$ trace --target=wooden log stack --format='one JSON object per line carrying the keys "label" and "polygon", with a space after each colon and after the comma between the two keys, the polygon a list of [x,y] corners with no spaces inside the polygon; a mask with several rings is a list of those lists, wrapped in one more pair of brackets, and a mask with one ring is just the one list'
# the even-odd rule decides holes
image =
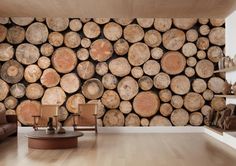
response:
{"label": "wooden log stack", "polygon": [[59,121],[65,125],[72,125],[73,120],[71,114],[78,112],[78,103],[98,103],[98,126],[181,126],[190,125],[197,126],[205,124],[204,120],[212,108],[219,111],[225,107],[225,99],[213,96],[222,93],[225,80],[221,75],[214,74],[214,70],[218,69],[218,62],[223,55],[225,42],[224,19],[166,18],[138,18],[134,19],[122,18],[113,19],[109,18],[44,18],[22,17],[0,18],[0,111],[4,111],[8,114],[17,114],[21,125],[32,125],[32,115],[38,114],[40,104],[59,104]]}

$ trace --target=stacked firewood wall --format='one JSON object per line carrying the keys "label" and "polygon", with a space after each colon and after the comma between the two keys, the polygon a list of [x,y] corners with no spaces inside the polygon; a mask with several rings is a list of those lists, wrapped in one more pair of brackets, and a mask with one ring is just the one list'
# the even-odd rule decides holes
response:
{"label": "stacked firewood wall", "polygon": [[225,36],[224,19],[173,19],[151,18],[123,19],[97,18],[93,19],[85,18],[76,19],[60,18],[43,18],[18,17],[14,18],[0,18],[0,110],[10,114],[17,114],[20,125],[33,125],[32,115],[39,112],[40,104],[55,104],[60,105],[59,114],[59,121],[65,125],[72,125],[72,113],[76,113],[79,103],[98,103],[98,125],[103,126],[154,126],[158,125],[175,126],[193,125],[197,126],[207,124],[206,116],[211,108],[221,111],[225,106],[225,99],[213,96],[221,93],[225,80],[224,74],[213,74],[214,70],[218,69],[218,61],[224,54]]}

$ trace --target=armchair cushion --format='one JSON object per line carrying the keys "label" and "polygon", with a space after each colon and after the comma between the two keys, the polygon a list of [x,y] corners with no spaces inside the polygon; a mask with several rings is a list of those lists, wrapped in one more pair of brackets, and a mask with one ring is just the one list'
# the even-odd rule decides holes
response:
{"label": "armchair cushion", "polygon": [[8,124],[4,124],[0,125],[0,126],[4,131],[5,133],[9,133],[15,131],[17,127],[16,124],[17,123],[6,123]]}
{"label": "armchair cushion", "polygon": [[5,111],[0,111],[0,124],[6,124],[7,122]]}

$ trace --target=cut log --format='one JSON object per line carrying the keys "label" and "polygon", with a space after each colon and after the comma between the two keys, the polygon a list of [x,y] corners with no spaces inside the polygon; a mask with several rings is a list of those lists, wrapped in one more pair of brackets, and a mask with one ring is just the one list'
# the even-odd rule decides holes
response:
{"label": "cut log", "polygon": [[131,24],[132,23],[134,19],[130,18],[117,18],[113,19],[113,20],[121,25],[125,26]]}
{"label": "cut log", "polygon": [[0,46],[0,61],[7,61],[13,58],[14,54],[14,50],[13,46],[7,43],[1,43]]}
{"label": "cut log", "polygon": [[150,30],[146,32],[144,38],[144,42],[150,47],[156,47],[160,45],[162,41],[162,37],[160,33],[158,31],[154,30]]}
{"label": "cut log", "polygon": [[194,126],[200,126],[203,122],[203,115],[199,112],[193,112],[192,114],[191,112],[189,119],[189,123]]}
{"label": "cut log", "polygon": [[103,123],[102,119],[97,119],[97,126],[99,127],[103,127]]}
{"label": "cut log", "polygon": [[223,55],[223,51],[220,47],[216,46],[213,46],[209,48],[207,52],[207,55],[209,59],[213,62],[218,63],[221,58],[222,58],[224,54]]}
{"label": "cut log", "polygon": [[45,24],[37,22],[32,24],[27,28],[26,33],[26,40],[30,43],[36,45],[38,45],[46,42],[48,37],[48,35],[49,33],[47,28]]}
{"label": "cut log", "polygon": [[80,80],[76,74],[74,73],[71,73],[63,75],[60,81],[60,85],[65,92],[69,93],[73,93],[77,91],[80,87]]}
{"label": "cut log", "polygon": [[13,84],[18,82],[22,80],[24,72],[24,69],[22,65],[16,61],[14,60],[10,60],[6,62],[2,65],[1,72],[1,78],[7,82],[8,83],[9,83]]}
{"label": "cut log", "polygon": [[6,24],[10,23],[9,17],[1,17],[0,20],[0,24]]}
{"label": "cut log", "polygon": [[34,19],[34,17],[11,17],[12,22],[20,26],[26,26],[32,23]]}
{"label": "cut log", "polygon": [[111,41],[115,41],[119,39],[120,38],[121,38],[123,32],[122,27],[118,24],[114,22],[110,22],[106,24],[103,29],[103,33],[106,38]]}
{"label": "cut log", "polygon": [[[71,115],[64,121],[63,126],[65,126],[72,127],[74,124],[74,119],[73,115]],[[75,123],[79,124],[78,123],[78,120],[79,119],[75,118]]]}
{"label": "cut log", "polygon": [[203,94],[203,98],[208,101],[211,101],[213,99],[214,95],[213,91],[212,91],[209,89],[208,89],[204,91]]}
{"label": "cut log", "polygon": [[138,80],[138,84],[141,89],[145,91],[150,90],[153,86],[153,82],[152,78],[151,78],[147,76],[143,76]]}
{"label": "cut log", "polygon": [[46,89],[46,90],[41,101],[42,104],[45,105],[61,105],[65,102],[66,98],[66,95],[62,88],[58,87],[54,87],[50,88]]}
{"label": "cut log", "polygon": [[173,110],[173,106],[172,108],[171,104],[167,103],[163,103],[162,105],[161,103],[160,110],[161,115],[162,115],[166,117],[170,116]]}
{"label": "cut log", "polygon": [[178,50],[184,45],[185,41],[185,33],[182,31],[178,29],[171,29],[169,30],[163,34],[163,45],[166,49],[175,51]]}
{"label": "cut log", "polygon": [[[16,114],[15,110],[11,109],[7,109],[9,110],[6,110],[5,114],[8,115],[16,115]],[[17,123],[19,123],[18,121]],[[17,126],[19,126],[18,124]]]}
{"label": "cut log", "polygon": [[131,24],[127,26],[124,29],[124,37],[127,41],[131,43],[135,43],[141,41],[144,37],[144,31],[139,25],[135,24]]}
{"label": "cut log", "polygon": [[225,28],[221,27],[219,27],[211,29],[210,33],[209,34],[209,39],[212,44],[216,45],[221,46],[225,45]]}
{"label": "cut log", "polygon": [[11,95],[17,98],[22,98],[25,94],[25,88],[24,84],[20,83],[17,83],[17,84],[12,85],[10,89],[10,91]]}
{"label": "cut log", "polygon": [[191,42],[195,42],[198,38],[198,34],[197,30],[193,29],[191,29],[186,32],[186,37],[187,41]]}
{"label": "cut log", "polygon": [[109,22],[110,20],[110,18],[93,18],[94,19],[92,20],[98,24],[105,24]]}
{"label": "cut log", "polygon": [[104,89],[103,85],[99,79],[93,78],[91,79],[90,79],[84,82],[83,86],[82,87],[82,92],[84,96],[88,99],[96,99],[101,97],[103,93]]}
{"label": "cut log", "polygon": [[198,49],[203,50],[207,50],[208,49],[210,44],[209,43],[209,39],[205,37],[202,37],[198,38],[198,39],[196,44],[198,48]]}
{"label": "cut log", "polygon": [[137,95],[139,88],[137,81],[132,78],[133,77],[127,76],[120,80],[120,82],[118,84],[117,89],[119,94],[121,98],[121,99],[126,100],[130,100],[135,96]]}
{"label": "cut log", "polygon": [[67,18],[58,17],[54,17],[52,18],[46,18],[46,22],[48,27],[52,30],[54,31],[58,31],[58,32],[66,30],[69,24],[69,19]]}
{"label": "cut log", "polygon": [[214,110],[218,111],[222,111],[226,106],[226,102],[224,98],[218,97],[214,97],[211,101],[211,106]]}
{"label": "cut log", "polygon": [[129,113],[127,117],[126,115],[125,122],[125,126],[140,126],[140,122],[141,124],[139,116],[133,113],[130,113],[130,115]]}
{"label": "cut log", "polygon": [[191,28],[197,23],[197,19],[195,18],[174,18],[173,21],[173,23],[176,27],[180,29],[187,30]]}
{"label": "cut log", "polygon": [[154,28],[157,30],[161,32],[165,32],[171,28],[172,24],[172,19],[170,18],[155,18],[154,24]]}
{"label": "cut log", "polygon": [[220,26],[224,25],[225,21],[225,19],[221,18],[211,18],[210,21],[211,25],[214,26]]}
{"label": "cut log", "polygon": [[223,91],[224,86],[225,82],[222,78],[218,77],[213,77],[209,79],[208,84],[208,88],[214,92],[215,93],[222,93]]}
{"label": "cut log", "polygon": [[189,57],[187,60],[187,65],[191,67],[194,67],[197,63],[197,61],[195,57]]}
{"label": "cut log", "polygon": [[157,61],[153,60],[148,60],[148,61],[144,63],[143,68],[144,73],[150,76],[153,76],[159,73],[160,71],[160,65]]}
{"label": "cut log", "polygon": [[154,22],[154,18],[138,18],[136,19],[138,24],[143,28],[150,28],[153,24]]}
{"label": "cut log", "polygon": [[15,55],[17,60],[18,61],[23,64],[25,65],[29,65],[35,63],[38,59],[40,55],[39,50],[37,47],[31,44],[26,43],[22,43],[24,44],[21,44],[17,47]]}
{"label": "cut log", "polygon": [[182,107],[184,102],[182,97],[178,95],[173,95],[171,99],[171,105],[175,108],[181,108]]}
{"label": "cut log", "polygon": [[197,93],[191,92],[187,94],[184,98],[184,105],[187,110],[191,112],[193,112],[201,109],[202,107],[205,103],[205,101],[201,95]]}
{"label": "cut log", "polygon": [[150,91],[146,91],[148,92],[141,92],[134,98],[133,105],[134,111],[141,117],[150,117],[156,114],[159,109],[160,105],[160,101],[158,96],[154,93]]}
{"label": "cut log", "polygon": [[39,22],[45,22],[46,20],[46,18],[42,17],[36,17],[35,20]]}
{"label": "cut log", "polygon": [[214,65],[211,61],[204,59],[205,60],[200,60],[197,64],[195,68],[196,72],[197,73],[199,77],[204,78],[208,78],[212,76],[214,72]]}
{"label": "cut log", "polygon": [[108,89],[115,89],[117,87],[118,83],[118,79],[116,78],[117,77],[109,73],[105,74],[102,78],[102,82],[105,88]]}
{"label": "cut log", "polygon": [[202,50],[199,50],[197,53],[197,58],[200,59],[205,59],[206,57],[206,52]]}
{"label": "cut log", "polygon": [[101,32],[100,27],[94,22],[87,22],[83,27],[83,32],[86,37],[91,39],[95,38],[99,36]]}
{"label": "cut log", "polygon": [[208,23],[209,21],[209,19],[207,18],[199,18],[198,21],[199,23],[204,25]]}
{"label": "cut log", "polygon": [[[184,69],[186,65],[186,60],[184,56],[179,52],[175,51],[170,51],[165,54],[161,60],[161,66],[164,72],[165,71],[167,74],[174,75],[181,73]],[[173,63],[174,62],[176,63]]]}
{"label": "cut log", "polygon": [[168,89],[163,89],[159,91],[159,97],[162,102],[169,102],[171,100],[172,96],[172,92]]}
{"label": "cut log", "polygon": [[77,67],[77,72],[80,78],[84,79],[85,80],[92,78],[95,73],[95,67],[93,63],[89,61],[86,61],[79,63]]}
{"label": "cut log", "polygon": [[75,48],[79,46],[81,41],[80,35],[78,33],[70,31],[71,32],[67,32],[64,37],[64,42],[65,46],[69,47],[70,48]]}
{"label": "cut log", "polygon": [[53,66],[58,72],[63,73],[68,73],[70,72],[76,67],[77,63],[77,58],[75,53],[72,49],[65,47],[60,47],[53,53],[51,61]]}
{"label": "cut log", "polygon": [[76,55],[77,53],[77,58],[82,61],[84,61],[88,59],[89,57],[89,53],[88,49],[84,48],[81,48],[77,51]]}
{"label": "cut log", "polygon": [[96,72],[96,73],[100,75],[101,76],[102,76],[108,73],[108,66],[106,62],[100,62],[98,63],[97,64],[95,68]]}
{"label": "cut log", "polygon": [[122,113],[127,114],[129,114],[132,110],[132,105],[130,101],[121,101],[120,104],[119,109]]}
{"label": "cut log", "polygon": [[42,74],[42,72],[40,68],[38,67],[40,66],[34,65],[30,65],[26,67],[24,73],[24,77],[27,82],[32,83],[36,82],[38,79],[39,81],[39,79]]}
{"label": "cut log", "polygon": [[124,39],[120,39],[116,41],[114,45],[114,50],[116,54],[122,56],[128,53],[129,49],[129,45],[127,41]]}
{"label": "cut log", "polygon": [[171,122],[166,118],[158,115],[154,116],[150,121],[149,127],[150,126],[172,126]]}
{"label": "cut log", "polygon": [[208,116],[212,108],[210,108],[212,107],[208,105],[204,105],[201,109],[201,113],[205,116]]}
{"label": "cut log", "polygon": [[6,111],[6,109],[4,103],[0,102],[0,112]]}
{"label": "cut log", "polygon": [[90,55],[93,60],[101,62],[104,61],[108,60],[112,55],[113,53],[113,47],[112,45],[108,40],[104,39],[97,39],[99,40],[95,40],[92,44],[90,48]]}
{"label": "cut log", "polygon": [[8,96],[4,101],[4,104],[7,109],[15,109],[18,103],[18,100],[16,98],[12,96]]}
{"label": "cut log", "polygon": [[145,63],[150,57],[150,51],[147,45],[143,43],[140,42],[133,44],[129,49],[128,55],[128,59],[131,65],[135,66],[139,66]]}
{"label": "cut log", "polygon": [[51,32],[48,37],[48,39],[49,43],[53,46],[58,47],[62,45],[64,40],[64,37],[61,33],[57,32]]}
{"label": "cut log", "polygon": [[97,104],[97,113],[96,117],[98,118],[102,118],[105,113],[105,107],[101,101],[102,100],[92,100],[88,101],[88,104]]}
{"label": "cut log", "polygon": [[197,52],[197,48],[195,44],[191,43],[187,43],[183,45],[182,50],[183,54],[187,57],[189,57],[194,56]]}
{"label": "cut log", "polygon": [[188,67],[186,68],[185,69],[185,75],[190,78],[191,76],[192,78],[195,74],[195,70],[191,67]]}
{"label": "cut log", "polygon": [[191,87],[189,79],[186,76],[182,75],[177,75],[179,76],[174,76],[176,77],[172,78],[170,86],[171,90],[175,93],[181,95],[183,95],[189,92],[190,90],[190,85]]}
{"label": "cut log", "polygon": [[67,107],[62,106],[58,108],[60,109],[57,111],[59,111],[58,114],[58,121],[62,121],[66,120],[69,114],[67,109],[65,108]]}
{"label": "cut log", "polygon": [[78,113],[78,108],[79,104],[85,104],[85,98],[82,94],[78,93],[76,94],[75,94],[69,97],[66,103],[66,108],[67,108],[69,112],[74,113]]}
{"label": "cut log", "polygon": [[207,25],[203,25],[201,26],[200,26],[199,30],[200,34],[204,36],[208,35],[210,31],[210,27]]}
{"label": "cut log", "polygon": [[[1,31],[3,35],[7,32],[7,41],[12,44],[19,44],[23,42],[25,38],[25,31],[23,27],[17,26],[13,26],[8,29],[8,30],[4,32],[4,29],[2,30]],[[0,40],[1,42],[1,38]]]}
{"label": "cut log", "polygon": [[153,81],[154,79],[154,86],[159,89],[163,89],[167,88],[170,84],[170,76],[167,74],[163,72],[162,72],[158,74],[154,77]]}
{"label": "cut log", "polygon": [[33,101],[29,100],[25,100],[21,102],[18,106],[16,110],[17,117],[20,122],[25,125],[33,125],[33,120],[32,116],[36,115],[40,115],[40,106],[41,108],[40,102],[32,100]]}
{"label": "cut log", "polygon": [[131,73],[134,78],[141,78],[142,77],[144,73],[142,68],[140,67],[134,67],[131,69]]}
{"label": "cut log", "polygon": [[[7,29],[5,26],[1,25],[0,26],[0,42],[3,42],[7,36],[9,30],[13,28],[11,28]],[[22,29],[24,30],[23,27]]]}
{"label": "cut log", "polygon": [[154,48],[151,50],[151,56],[152,58],[157,60],[162,58],[162,57],[164,53],[162,49],[158,47]]}
{"label": "cut log", "polygon": [[40,48],[40,50],[41,54],[48,57],[51,56],[54,51],[54,49],[52,45],[48,43],[43,44]]}
{"label": "cut log", "polygon": [[119,110],[115,109],[107,111],[105,115],[104,114],[103,122],[105,127],[114,126],[124,126],[125,120],[125,118],[123,114]]}
{"label": "cut log", "polygon": [[141,126],[147,127],[148,125],[149,127],[149,120],[146,118],[141,118],[141,122],[140,120]]}
{"label": "cut log", "polygon": [[171,115],[171,122],[172,122],[174,126],[183,126],[187,125],[187,124],[189,120],[189,113],[184,109],[177,109],[173,111]]}
{"label": "cut log", "polygon": [[197,93],[203,93],[207,88],[207,83],[202,79],[197,78],[197,79],[194,80],[192,84],[192,89]]}
{"label": "cut log", "polygon": [[59,84],[60,80],[60,76],[53,68],[49,68],[45,70],[44,70],[42,75],[40,79],[41,84],[47,87],[53,87]]}
{"label": "cut log", "polygon": [[92,20],[91,18],[80,18],[80,19],[82,23],[86,23]]}
{"label": "cut log", "polygon": [[32,83],[34,84],[29,84],[26,89],[26,96],[28,99],[32,99],[34,100],[39,99],[43,96],[44,92],[44,90],[41,84],[37,83]]}
{"label": "cut log", "polygon": [[119,107],[120,103],[120,98],[116,91],[112,90],[106,90],[103,94],[102,98],[101,99],[102,103],[106,106],[105,107],[112,109]]}
{"label": "cut log", "polygon": [[123,77],[129,74],[131,70],[131,67],[127,59],[122,57],[121,57],[114,59],[109,62],[109,69],[113,75],[120,77]]}
{"label": "cut log", "polygon": [[78,19],[72,19],[69,23],[69,27],[71,30],[76,32],[82,29],[82,25],[83,26],[80,20]]}
{"label": "cut log", "polygon": [[38,67],[42,68],[40,69],[45,69],[49,68],[49,67],[51,64],[51,62],[49,58],[45,56],[43,56],[39,58],[37,62]]}
{"label": "cut log", "polygon": [[81,41],[81,46],[85,48],[89,48],[91,44],[91,40],[87,38],[83,38]]}
{"label": "cut log", "polygon": [[9,86],[4,80],[0,79],[0,93],[1,91],[0,96],[0,101],[3,101],[7,96],[9,92]]}

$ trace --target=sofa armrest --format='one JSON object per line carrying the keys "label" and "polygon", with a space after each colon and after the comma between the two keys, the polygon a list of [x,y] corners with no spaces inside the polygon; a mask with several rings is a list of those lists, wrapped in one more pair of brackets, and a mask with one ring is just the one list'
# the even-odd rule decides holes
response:
{"label": "sofa armrest", "polygon": [[17,123],[17,116],[15,115],[6,115],[7,122],[10,123]]}

